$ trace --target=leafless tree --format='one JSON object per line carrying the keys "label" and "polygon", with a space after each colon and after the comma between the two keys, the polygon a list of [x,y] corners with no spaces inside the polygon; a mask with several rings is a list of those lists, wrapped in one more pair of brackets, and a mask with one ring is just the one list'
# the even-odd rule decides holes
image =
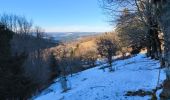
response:
{"label": "leafless tree", "polygon": [[32,20],[28,20],[23,16],[19,16],[12,14],[4,14],[0,16],[0,20],[3,24],[7,26],[7,28],[8,28],[14,32],[19,34],[30,35],[32,26],[33,25]]}
{"label": "leafless tree", "polygon": [[98,57],[98,53],[97,50],[89,50],[85,52],[83,56],[82,54],[83,63],[84,61],[88,66],[93,67],[95,66],[95,63]]}
{"label": "leafless tree", "polygon": [[[156,58],[156,59],[160,58],[160,60],[162,59],[162,55],[161,44],[159,37],[160,33],[159,30],[160,30],[157,19],[158,15],[155,13],[155,9],[154,9],[152,0],[101,0],[102,3],[101,4],[102,6],[110,17],[112,23],[118,21],[115,19],[119,19],[119,17],[124,10],[124,9],[128,8],[128,11],[138,17],[138,19],[137,20],[143,23],[146,28],[146,32],[145,33],[147,37],[148,42],[149,41],[147,46],[148,52],[148,56],[152,56],[152,58]],[[128,21],[124,21],[124,25],[126,23],[130,23]]]}
{"label": "leafless tree", "polygon": [[116,31],[120,39],[120,43],[122,48],[124,48],[123,52],[124,51],[126,50],[125,48],[133,47],[134,48],[139,48],[139,50],[147,46],[146,44],[148,43],[146,36],[146,28],[142,22],[138,20],[138,15],[137,17],[134,13],[130,13],[127,8],[126,10],[125,8],[125,10],[120,17],[117,22],[118,22],[116,29]]}
{"label": "leafless tree", "polygon": [[45,33],[44,29],[40,28],[42,27],[37,26],[34,28],[34,32],[35,34],[38,39],[42,39],[45,35]]}
{"label": "leafless tree", "polygon": [[119,47],[118,38],[112,33],[105,33],[105,35],[101,36],[97,41],[98,48],[96,49],[98,49],[98,53],[102,56],[107,58],[108,60],[110,71],[112,71],[115,69],[112,69],[112,57],[116,54],[116,50],[117,51]]}

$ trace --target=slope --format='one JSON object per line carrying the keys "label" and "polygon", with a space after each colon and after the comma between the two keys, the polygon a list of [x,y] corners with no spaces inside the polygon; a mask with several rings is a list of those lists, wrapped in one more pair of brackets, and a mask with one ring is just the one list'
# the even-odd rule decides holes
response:
{"label": "slope", "polygon": [[[68,76],[67,79],[68,79],[68,83],[71,88],[70,90],[64,93],[62,93],[62,89],[60,87],[59,79],[56,79],[56,82],[53,84],[34,100],[147,100],[151,98],[150,96],[138,97],[140,96],[125,96],[125,95],[127,91],[135,91],[140,89],[147,90],[151,90],[155,88],[157,84],[159,69],[159,62],[148,58],[146,58],[144,54],[140,54],[136,56],[129,59],[113,62],[113,67],[117,67],[115,72],[109,72],[106,68],[106,70],[99,69],[105,65],[102,65],[73,75],[73,77]],[[160,80],[160,84],[159,82],[160,85],[165,78],[164,69],[161,69]]]}

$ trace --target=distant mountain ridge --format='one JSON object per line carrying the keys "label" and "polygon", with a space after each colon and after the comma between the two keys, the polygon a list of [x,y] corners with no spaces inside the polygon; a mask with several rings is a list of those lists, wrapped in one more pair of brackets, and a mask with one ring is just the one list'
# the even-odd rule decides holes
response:
{"label": "distant mountain ridge", "polygon": [[88,36],[92,36],[97,35],[102,33],[100,32],[47,32],[48,35],[52,40],[57,41],[66,42],[76,40],[80,38]]}

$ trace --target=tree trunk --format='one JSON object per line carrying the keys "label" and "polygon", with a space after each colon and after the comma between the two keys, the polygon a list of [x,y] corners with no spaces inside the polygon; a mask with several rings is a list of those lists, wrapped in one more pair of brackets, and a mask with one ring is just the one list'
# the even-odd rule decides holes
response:
{"label": "tree trunk", "polygon": [[108,56],[109,67],[110,71],[114,71],[114,69],[112,67],[112,56]]}
{"label": "tree trunk", "polygon": [[[151,57],[151,59],[157,59],[157,61],[159,57],[159,53],[157,52],[159,52],[158,47],[158,43],[159,39],[158,36],[156,27],[155,29],[152,27],[153,28],[150,27],[148,30],[148,34],[147,39],[148,39],[147,50],[147,57]],[[152,25],[150,26],[153,26],[152,24],[153,23],[149,23]]]}
{"label": "tree trunk", "polygon": [[147,35],[147,42],[148,40],[147,47],[147,57],[151,57],[151,41],[150,37],[151,39],[150,34],[150,30],[149,28]]}
{"label": "tree trunk", "polygon": [[161,57],[162,52],[161,49],[161,44],[160,40],[158,36],[159,35],[158,28],[158,24],[156,23],[153,28],[154,41],[155,49],[156,49],[155,54],[155,59],[157,60],[161,59],[162,55]]}
{"label": "tree trunk", "polygon": [[164,82],[163,91],[160,96],[161,96],[162,100],[165,100],[170,99],[170,0],[166,0],[166,3],[163,3],[162,8],[162,14],[160,18],[160,22],[164,33],[164,39],[165,45],[164,43],[165,47],[164,49],[165,63],[165,67],[167,68],[166,70],[166,74],[167,78]]}
{"label": "tree trunk", "polygon": [[150,34],[151,48],[151,59],[156,59],[158,57],[157,52],[157,48],[155,38],[155,34],[153,29],[150,29]]}

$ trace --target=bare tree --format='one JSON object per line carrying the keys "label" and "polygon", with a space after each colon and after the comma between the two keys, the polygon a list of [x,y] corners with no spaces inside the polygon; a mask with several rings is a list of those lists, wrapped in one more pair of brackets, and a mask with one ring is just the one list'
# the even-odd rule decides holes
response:
{"label": "bare tree", "polygon": [[11,14],[4,14],[0,16],[0,19],[1,23],[2,23],[8,27],[6,28],[8,28],[14,32],[19,34],[30,35],[31,35],[31,31],[32,25],[33,25],[32,20],[28,20],[23,16],[19,16]]}
{"label": "bare tree", "polygon": [[118,49],[119,48],[118,39],[114,34],[109,33],[105,33],[105,35],[101,36],[97,41],[98,48],[96,49],[98,49],[98,53],[102,56],[107,58],[108,60],[109,65],[110,69],[110,71],[114,71],[114,69],[112,69],[112,58],[116,53],[116,52]]}
{"label": "bare tree", "polygon": [[134,49],[138,49],[138,51],[143,48],[147,46],[148,42],[146,36],[146,28],[142,22],[138,20],[139,17],[135,15],[137,14],[131,13],[129,12],[128,9],[125,9],[125,10],[120,17],[117,22],[118,22],[116,29],[116,31],[118,35],[120,38],[120,43],[123,50],[124,47],[123,53],[126,49],[125,48],[130,48],[130,47]]}
{"label": "bare tree", "polygon": [[35,34],[38,39],[42,39],[45,35],[45,33],[44,29],[40,28],[42,27],[37,26],[34,28],[34,32],[32,33],[36,33]]}
{"label": "bare tree", "polygon": [[[159,58],[160,60],[162,59],[162,55],[161,44],[159,37],[160,32],[158,31],[160,30],[157,19],[158,15],[155,13],[155,9],[154,9],[152,0],[101,0],[102,3],[101,4],[102,6],[110,17],[111,23],[116,22],[116,19],[119,19],[119,17],[126,7],[127,9],[128,7],[128,11],[136,16],[138,16],[138,18],[137,20],[143,23],[143,25],[147,28],[145,28],[146,30],[145,35],[147,39],[148,43],[147,47],[148,51],[148,56],[152,56],[150,57],[157,59]],[[126,23],[130,23],[128,21],[124,21],[124,25]]]}

